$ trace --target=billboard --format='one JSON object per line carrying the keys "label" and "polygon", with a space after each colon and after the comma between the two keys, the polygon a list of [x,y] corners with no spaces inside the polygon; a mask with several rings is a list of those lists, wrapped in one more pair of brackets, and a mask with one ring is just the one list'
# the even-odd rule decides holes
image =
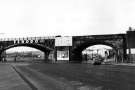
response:
{"label": "billboard", "polygon": [[69,60],[69,51],[67,50],[59,51],[58,49],[57,54],[57,60]]}
{"label": "billboard", "polygon": [[66,36],[64,37],[56,37],[55,40],[55,46],[72,46],[72,37]]}

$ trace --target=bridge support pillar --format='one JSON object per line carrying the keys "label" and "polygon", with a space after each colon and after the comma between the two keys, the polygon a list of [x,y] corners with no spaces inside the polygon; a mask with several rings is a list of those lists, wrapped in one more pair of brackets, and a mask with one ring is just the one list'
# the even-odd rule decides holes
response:
{"label": "bridge support pillar", "polygon": [[0,61],[2,61],[2,52],[0,50]]}
{"label": "bridge support pillar", "polygon": [[57,60],[57,47],[55,47],[54,56],[56,62]]}
{"label": "bridge support pillar", "polygon": [[123,36],[123,62],[128,62],[127,57],[127,44],[126,37]]}
{"label": "bridge support pillar", "polygon": [[69,58],[71,58],[70,62],[77,63],[81,63],[82,61],[82,54],[80,53],[72,53],[71,57]]}
{"label": "bridge support pillar", "polygon": [[4,51],[5,52],[0,52],[0,61],[5,62],[6,60],[6,52]]}
{"label": "bridge support pillar", "polygon": [[48,51],[46,52],[44,52],[44,58],[45,62],[49,61],[48,56],[49,58],[49,53],[51,52]]}

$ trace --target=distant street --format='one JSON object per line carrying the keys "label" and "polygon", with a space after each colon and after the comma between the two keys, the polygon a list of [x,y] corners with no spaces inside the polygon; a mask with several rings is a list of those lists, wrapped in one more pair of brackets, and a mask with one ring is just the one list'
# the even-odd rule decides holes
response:
{"label": "distant street", "polygon": [[52,77],[58,80],[63,80],[61,81],[67,82],[71,85],[72,85],[78,89],[76,90],[135,90],[135,66],[128,66],[110,65],[94,65],[96,66],[89,64],[44,64],[46,63],[42,64],[36,63],[38,64],[32,64],[27,66],[19,66],[17,67],[24,71],[28,68],[29,68],[35,71],[42,73],[44,75],[48,75],[46,76]]}

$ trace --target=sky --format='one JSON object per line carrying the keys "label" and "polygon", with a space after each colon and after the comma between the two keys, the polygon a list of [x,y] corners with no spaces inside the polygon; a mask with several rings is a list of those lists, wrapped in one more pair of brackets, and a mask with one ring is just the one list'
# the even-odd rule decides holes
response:
{"label": "sky", "polygon": [[[105,52],[106,50],[108,53],[108,49],[112,49],[112,47],[104,45],[95,45],[91,46],[87,48],[83,51],[81,52],[84,54],[92,54],[93,53],[101,55],[104,57],[105,56]],[[93,51],[88,51],[91,50]]]}
{"label": "sky", "polygon": [[67,36],[90,35],[94,35],[99,34],[97,35],[104,34],[113,34],[126,33],[126,30],[127,32],[129,26],[133,27],[134,29],[135,25],[135,0],[0,0],[0,38],[8,38],[23,37],[54,36],[58,35]]}
{"label": "sky", "polygon": [[0,0],[0,38],[11,37],[25,37],[30,36],[28,37],[35,36],[53,36],[60,35],[64,36],[83,35],[107,34],[111,34],[126,33],[126,30],[127,32],[129,26],[134,27],[135,27],[135,0]]}
{"label": "sky", "polygon": [[41,51],[39,50],[34,48],[22,46],[17,47],[11,48],[6,50],[6,53],[19,52],[27,52],[34,51],[32,52],[37,51]]}
{"label": "sky", "polygon": [[85,49],[89,49],[96,50],[99,49],[97,50],[104,49],[112,49],[112,47],[105,45],[95,45],[91,46]]}

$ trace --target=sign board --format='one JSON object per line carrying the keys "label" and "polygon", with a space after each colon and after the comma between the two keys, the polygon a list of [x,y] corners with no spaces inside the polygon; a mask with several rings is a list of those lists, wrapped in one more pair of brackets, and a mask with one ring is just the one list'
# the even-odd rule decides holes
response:
{"label": "sign board", "polygon": [[67,50],[63,51],[57,51],[57,60],[69,60],[69,51]]}
{"label": "sign board", "polygon": [[56,37],[55,40],[55,46],[72,46],[72,37],[66,36],[68,37],[64,36],[66,37]]}

